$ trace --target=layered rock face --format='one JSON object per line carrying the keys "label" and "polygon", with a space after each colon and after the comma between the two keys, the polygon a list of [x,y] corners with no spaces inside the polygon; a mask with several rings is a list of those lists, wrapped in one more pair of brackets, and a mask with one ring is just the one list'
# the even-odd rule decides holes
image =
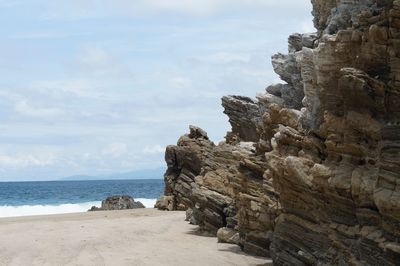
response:
{"label": "layered rock face", "polygon": [[244,250],[257,254],[271,255],[276,265],[400,265],[400,4],[399,0],[312,0],[315,27],[319,30],[314,34],[294,34],[289,37],[289,51],[287,55],[277,54],[271,58],[275,72],[287,83],[270,86],[254,100],[245,97],[229,96],[222,99],[224,108],[232,127],[224,142],[214,146],[203,130],[192,127],[191,132],[180,139],[177,146],[168,146],[166,154],[168,169],[166,177],[167,208],[172,209],[189,209],[190,220],[204,229],[218,234],[221,240],[240,244]]}
{"label": "layered rock face", "polygon": [[[190,133],[180,138],[177,145],[167,147],[166,158],[168,168],[165,178],[166,185],[165,196],[158,201],[156,205],[161,209],[174,210],[187,210],[188,219],[191,223],[199,225],[202,230],[214,234],[218,233],[221,241],[239,244],[247,251],[251,253],[265,256],[269,255],[269,247],[275,220],[279,212],[279,206],[277,196],[272,187],[272,182],[263,178],[265,162],[265,157],[257,154],[252,142],[246,142],[240,141],[240,132],[230,132],[228,137],[232,142],[224,142],[216,145],[208,139],[207,135],[202,129],[190,126]],[[223,100],[227,106],[235,106],[235,114],[241,114],[234,117],[236,123],[240,123],[240,119],[246,110],[254,111],[258,105],[246,98],[227,97]],[[249,132],[254,129],[250,127],[244,132]],[[227,108],[227,112],[234,111]],[[249,121],[243,121],[247,125]],[[243,107],[247,105],[248,109]]]}
{"label": "layered rock face", "polygon": [[320,31],[318,40],[310,47],[299,50],[298,62],[304,86],[305,96],[298,126],[288,125],[287,120],[274,116],[285,109],[274,106],[267,111],[271,119],[265,124],[266,128],[279,126],[271,140],[275,148],[266,154],[269,167],[268,176],[273,180],[275,189],[279,192],[282,211],[275,227],[271,251],[276,264],[341,264],[398,265],[400,261],[400,123],[400,85],[399,81],[400,53],[400,1],[319,1],[313,1],[316,26]]}

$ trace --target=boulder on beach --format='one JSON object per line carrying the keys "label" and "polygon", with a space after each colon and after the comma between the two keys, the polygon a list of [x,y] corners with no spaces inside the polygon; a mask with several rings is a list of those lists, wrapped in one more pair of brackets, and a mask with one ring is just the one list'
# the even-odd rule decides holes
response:
{"label": "boulder on beach", "polygon": [[156,205],[155,203],[155,208],[159,209],[160,210],[165,210],[170,211],[174,210],[173,202],[174,202],[173,196],[163,196],[158,199],[157,200]]}
{"label": "boulder on beach", "polygon": [[130,196],[125,195],[119,196],[121,195],[115,195],[117,196],[112,196],[108,197],[104,200],[103,200],[100,208],[95,206],[94,206],[88,211],[97,211],[118,210],[123,210],[130,209],[145,208],[145,207],[142,203],[138,201],[134,201],[134,199]]}

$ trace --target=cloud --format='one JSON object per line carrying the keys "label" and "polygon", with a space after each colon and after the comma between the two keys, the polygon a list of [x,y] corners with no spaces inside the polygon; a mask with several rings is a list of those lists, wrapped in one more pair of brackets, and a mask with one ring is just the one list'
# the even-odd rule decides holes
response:
{"label": "cloud", "polygon": [[150,155],[163,154],[165,152],[165,148],[164,148],[160,145],[154,145],[152,146],[147,146],[143,149],[143,153],[146,154]]}
{"label": "cloud", "polygon": [[216,13],[225,11],[231,9],[248,9],[271,8],[285,7],[288,8],[298,7],[309,1],[305,0],[283,0],[279,1],[273,0],[189,0],[185,1],[177,0],[143,0],[139,2],[144,2],[144,6],[150,9],[155,10],[166,12],[172,12],[184,14],[197,15],[206,15],[212,13]]}
{"label": "cloud", "polygon": [[[31,102],[34,101],[33,99],[27,100],[28,97],[23,96],[17,92],[10,92],[11,88],[9,91],[5,90],[0,90],[0,96],[6,99],[11,103],[10,107],[14,109],[12,110],[19,115],[36,118],[55,118],[65,114],[64,110],[58,108],[48,107],[41,107],[37,105],[32,105]],[[4,106],[3,109],[4,111]]]}
{"label": "cloud", "polygon": [[79,71],[89,74],[102,77],[106,76],[121,77],[132,77],[133,75],[127,65],[123,63],[109,52],[102,48],[97,46],[90,45],[84,47],[81,53],[76,60],[77,66]]}
{"label": "cloud", "polygon": [[197,56],[189,58],[189,61],[202,63],[209,64],[227,64],[242,63],[244,64],[249,63],[250,59],[250,55],[248,54],[233,53],[225,52],[218,52],[216,53],[210,54],[202,56]]}
{"label": "cloud", "polygon": [[13,39],[20,39],[31,40],[50,39],[64,39],[76,37],[81,37],[90,35],[90,32],[78,32],[68,33],[53,31],[33,31],[31,32],[25,32],[17,34],[12,35],[8,38]]}
{"label": "cloud", "polygon": [[8,8],[13,7],[20,4],[21,2],[22,1],[13,0],[15,1],[4,0],[0,0],[0,8]]}
{"label": "cloud", "polygon": [[[3,17],[10,27],[5,28],[0,70],[2,77],[0,92],[0,171],[6,179],[47,179],[78,174],[98,175],[103,171],[116,172],[164,165],[163,156],[165,144],[175,143],[179,136],[187,132],[187,125],[194,124],[204,128],[214,140],[221,139],[230,126],[220,104],[220,97],[226,94],[255,95],[275,78],[270,65],[270,55],[278,50],[287,51],[287,34],[310,28],[311,22],[304,22],[311,11],[309,0],[184,0],[62,0],[56,1],[34,0],[17,0],[21,5],[7,9]],[[45,22],[46,13],[55,20]],[[42,151],[57,154],[54,159]]]}
{"label": "cloud", "polygon": [[43,17],[47,19],[74,19],[106,17],[115,15],[124,16],[141,16],[163,14],[176,14],[188,16],[204,16],[217,15],[223,13],[229,14],[234,11],[253,11],[268,10],[282,8],[293,10],[310,6],[310,0],[282,0],[278,1],[274,0],[184,0],[138,0],[134,1],[130,0],[115,0],[111,1],[105,0],[62,0],[57,2]]}
{"label": "cloud", "polygon": [[62,110],[55,108],[45,108],[37,107],[30,105],[27,101],[23,100],[18,102],[17,102],[14,107],[15,111],[20,114],[23,115],[31,117],[42,118],[51,118],[60,116],[65,114],[66,113]]}
{"label": "cloud", "polygon": [[14,155],[12,156],[4,154],[0,154],[0,166],[4,167],[13,168],[18,168],[37,167],[41,167],[48,166],[54,163],[54,159],[56,159],[52,156],[46,156],[24,155]]}
{"label": "cloud", "polygon": [[47,95],[51,94],[56,97],[60,96],[63,97],[67,96],[69,94],[77,97],[98,98],[102,96],[99,92],[95,90],[98,85],[89,80],[85,79],[68,79],[64,80],[40,80],[32,81],[28,87],[33,90]]}
{"label": "cloud", "polygon": [[168,80],[169,87],[172,88],[180,89],[184,89],[192,87],[192,81],[190,78],[178,76],[179,77],[174,77]]}
{"label": "cloud", "polygon": [[221,1],[199,0],[184,1],[178,0],[170,0],[166,1],[160,0],[147,0],[143,5],[152,10],[172,12],[188,14],[205,14],[213,12],[219,7]]}
{"label": "cloud", "polygon": [[126,153],[128,149],[128,147],[126,143],[113,143],[111,144],[110,144],[105,148],[101,151],[101,154],[106,156],[119,157]]}

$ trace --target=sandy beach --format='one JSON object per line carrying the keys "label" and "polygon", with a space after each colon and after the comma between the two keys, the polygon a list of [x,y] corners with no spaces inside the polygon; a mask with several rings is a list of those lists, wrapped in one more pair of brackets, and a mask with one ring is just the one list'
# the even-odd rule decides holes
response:
{"label": "sandy beach", "polygon": [[197,233],[197,227],[184,222],[185,212],[164,212],[153,209],[136,209],[138,210],[101,212],[10,218],[0,218],[0,265],[219,265],[269,265],[267,259],[247,255],[241,252],[239,247],[233,245],[218,243],[215,237],[202,236]]}

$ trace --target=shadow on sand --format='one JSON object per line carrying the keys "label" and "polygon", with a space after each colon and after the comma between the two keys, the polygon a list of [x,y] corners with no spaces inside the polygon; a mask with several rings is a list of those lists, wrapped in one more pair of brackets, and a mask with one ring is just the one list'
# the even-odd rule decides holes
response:
{"label": "shadow on sand", "polygon": [[193,228],[186,232],[187,234],[194,235],[198,236],[205,237],[215,238],[216,236],[210,233],[203,230],[199,230],[201,229],[197,226],[193,225]]}
{"label": "shadow on sand", "polygon": [[240,254],[243,256],[255,258],[264,259],[266,263],[256,264],[252,266],[272,266],[273,264],[271,259],[266,257],[262,257],[248,254],[243,252],[239,246],[232,244],[231,245],[227,244],[230,246],[219,247],[218,250],[222,252],[230,252],[238,254]]}
{"label": "shadow on sand", "polygon": [[[240,254],[243,256],[262,259],[265,260],[265,263],[251,265],[254,266],[272,266],[273,264],[271,259],[266,257],[261,257],[248,254],[243,252],[239,246],[234,244],[230,244],[222,243],[218,247],[218,251],[223,252],[231,252],[236,254]],[[200,228],[196,226],[192,226],[194,227],[185,233],[201,237],[215,238],[216,242],[217,242],[216,236],[214,235],[199,229]]]}

